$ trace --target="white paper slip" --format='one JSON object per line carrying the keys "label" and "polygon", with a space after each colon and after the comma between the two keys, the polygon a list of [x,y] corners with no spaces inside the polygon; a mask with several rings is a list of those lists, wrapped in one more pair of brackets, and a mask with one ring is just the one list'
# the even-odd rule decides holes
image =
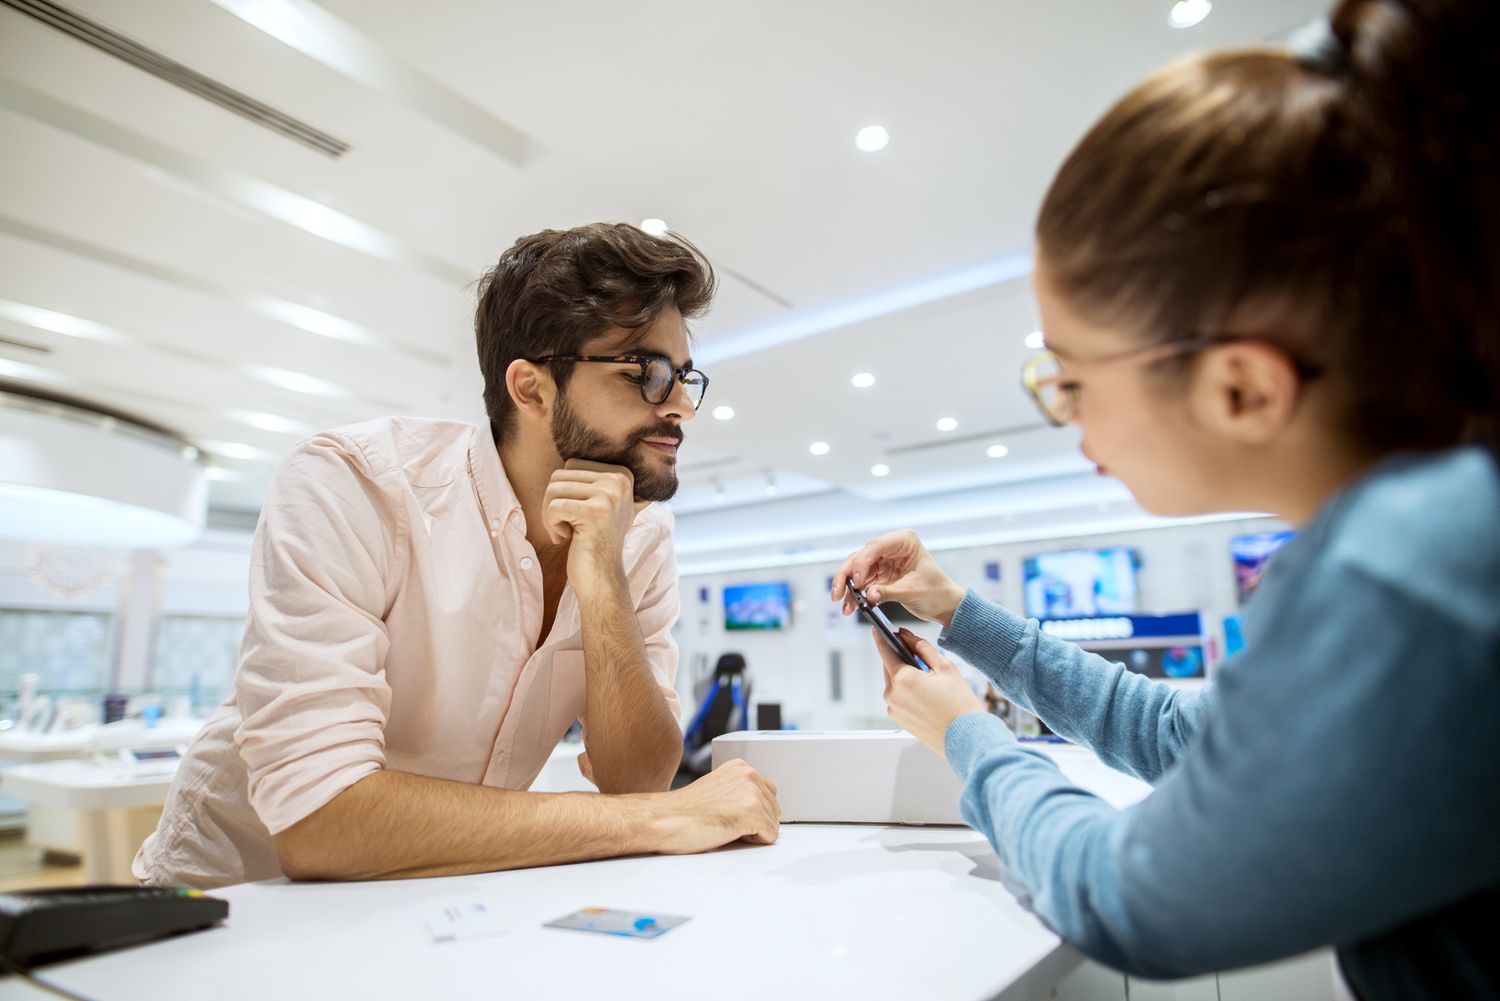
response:
{"label": "white paper slip", "polygon": [[458,904],[450,904],[430,913],[424,920],[434,942],[454,941],[506,933],[506,929],[502,927],[500,916],[490,911],[482,901]]}

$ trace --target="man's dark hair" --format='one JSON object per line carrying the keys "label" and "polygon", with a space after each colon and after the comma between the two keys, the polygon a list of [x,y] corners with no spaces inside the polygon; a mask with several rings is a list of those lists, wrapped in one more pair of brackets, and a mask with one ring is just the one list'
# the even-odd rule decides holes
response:
{"label": "man's dark hair", "polygon": [[[505,441],[513,430],[515,408],[506,386],[505,371],[514,360],[577,353],[583,344],[616,326],[637,331],[650,325],[667,306],[674,305],[686,319],[701,316],[711,305],[717,282],[709,262],[691,243],[675,235],[655,238],[632,225],[598,223],[563,231],[546,230],[518,239],[480,280],[475,323],[479,364],[485,382],[484,401],[496,442]],[[573,365],[556,361],[549,366],[560,390],[566,387]]]}

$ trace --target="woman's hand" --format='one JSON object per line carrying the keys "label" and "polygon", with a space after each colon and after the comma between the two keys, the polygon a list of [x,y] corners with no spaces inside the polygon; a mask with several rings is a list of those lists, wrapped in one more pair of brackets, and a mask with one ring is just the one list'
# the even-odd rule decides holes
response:
{"label": "woman's hand", "polygon": [[832,600],[842,600],[842,611],[846,616],[855,610],[854,600],[847,592],[845,581],[852,579],[855,587],[863,590],[870,604],[875,605],[883,601],[896,601],[920,618],[948,626],[964,592],[942,569],[922,544],[914,531],[907,529],[888,534],[867,543],[845,560],[834,575]]}
{"label": "woman's hand", "polygon": [[898,635],[902,642],[932,669],[929,673],[907,665],[871,630],[883,662],[886,679],[884,697],[889,715],[896,724],[916,737],[940,756],[945,756],[945,733],[953,720],[966,713],[986,710],[959,670],[930,643],[903,628]]}

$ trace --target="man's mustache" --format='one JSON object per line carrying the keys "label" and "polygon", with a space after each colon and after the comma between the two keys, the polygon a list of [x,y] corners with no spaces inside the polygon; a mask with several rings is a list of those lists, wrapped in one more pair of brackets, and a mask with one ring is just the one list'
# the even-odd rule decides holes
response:
{"label": "man's mustache", "polygon": [[641,430],[632,436],[632,444],[637,444],[648,438],[672,439],[679,443],[684,440],[685,434],[679,426],[668,424],[664,424],[652,429]]}

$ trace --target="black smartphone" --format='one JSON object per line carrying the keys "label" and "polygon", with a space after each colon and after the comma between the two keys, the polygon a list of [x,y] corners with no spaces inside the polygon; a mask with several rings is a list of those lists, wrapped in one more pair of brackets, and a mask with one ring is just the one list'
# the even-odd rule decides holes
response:
{"label": "black smartphone", "polygon": [[858,613],[868,622],[873,625],[883,640],[902,661],[923,671],[930,671],[929,667],[915,654],[908,649],[898,636],[890,621],[878,607],[870,604],[863,593],[852,584],[852,580],[846,580],[846,586],[855,601]]}

